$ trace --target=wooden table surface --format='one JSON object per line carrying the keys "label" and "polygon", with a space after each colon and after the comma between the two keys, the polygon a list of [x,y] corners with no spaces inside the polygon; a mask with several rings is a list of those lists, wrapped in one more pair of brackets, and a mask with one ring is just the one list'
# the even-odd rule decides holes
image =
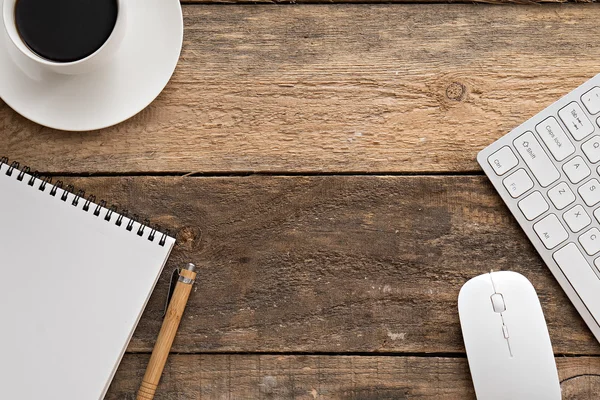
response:
{"label": "wooden table surface", "polygon": [[91,133],[66,133],[43,128],[25,120],[0,102],[0,153],[140,213],[177,234],[177,244],[110,389],[107,400],[133,399],[160,326],[170,270],[192,260],[202,268],[156,400],[191,399],[475,399],[457,316],[457,293],[466,280],[491,269],[520,271],[532,281],[541,299],[553,344],[565,399],[593,399],[600,393],[600,347],[476,164],[476,152],[600,71],[599,6],[587,4],[433,4],[358,4],[329,2],[325,5],[309,0],[300,4],[184,3],[185,39],[181,60],[171,83],[149,108],[118,127]]}

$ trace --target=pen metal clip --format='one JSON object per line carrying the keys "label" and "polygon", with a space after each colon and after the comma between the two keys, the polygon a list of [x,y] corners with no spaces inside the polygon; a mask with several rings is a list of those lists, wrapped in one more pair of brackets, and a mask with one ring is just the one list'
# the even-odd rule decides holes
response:
{"label": "pen metal clip", "polygon": [[180,276],[180,270],[182,269],[176,268],[173,272],[171,276],[168,293],[166,302],[163,314],[163,318],[166,316],[167,310],[174,292],[177,283]]}
{"label": "pen metal clip", "polygon": [[195,281],[196,274],[195,273],[196,266],[192,263],[188,263],[185,269],[186,271],[191,273],[194,278],[193,279],[181,274],[182,269],[180,268],[174,270],[171,277],[167,299],[163,315],[163,319],[165,317],[171,300],[177,284],[178,282],[182,282],[184,284],[193,285]]}

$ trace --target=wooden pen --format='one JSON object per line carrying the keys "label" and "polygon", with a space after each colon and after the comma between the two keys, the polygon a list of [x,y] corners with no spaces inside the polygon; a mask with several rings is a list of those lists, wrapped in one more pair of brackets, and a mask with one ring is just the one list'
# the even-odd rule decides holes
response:
{"label": "wooden pen", "polygon": [[196,278],[195,265],[190,263],[186,268],[179,271],[179,277],[167,309],[165,317],[156,343],[154,348],[141,385],[137,395],[137,400],[151,400],[153,399],[171,348],[174,340],[193,285]]}

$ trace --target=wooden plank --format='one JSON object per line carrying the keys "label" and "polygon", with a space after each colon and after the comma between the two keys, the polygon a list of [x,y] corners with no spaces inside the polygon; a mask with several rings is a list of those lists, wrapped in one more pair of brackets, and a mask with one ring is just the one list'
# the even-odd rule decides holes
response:
{"label": "wooden plank", "polygon": [[[158,390],[156,400],[179,399],[291,399],[300,400],[333,399],[347,400],[424,399],[466,400],[475,399],[466,358],[420,357],[346,356],[287,356],[265,355],[172,355]],[[577,357],[573,358],[556,358],[564,400],[587,399],[597,398],[600,387],[600,357]],[[136,391],[142,376],[148,357],[144,355],[127,355],[118,372],[106,400],[128,399]]]}
{"label": "wooden plank", "polygon": [[593,0],[500,0],[475,0],[471,1],[465,0],[450,0],[446,1],[440,0],[344,0],[183,0],[182,4],[195,4],[242,5],[269,5],[273,4],[282,5],[308,4],[312,5],[321,4],[335,4],[339,5],[350,4],[393,4],[397,3],[402,4],[434,4],[438,3],[445,4],[451,3],[456,4],[464,3],[469,4],[475,3],[504,5],[509,4],[526,5],[551,3],[549,4],[578,3],[593,3]]}
{"label": "wooden plank", "polygon": [[441,0],[360,0],[182,0],[182,4],[213,4],[226,5],[237,4],[241,5],[248,4],[258,4],[263,5],[276,4],[280,5],[305,4],[309,4],[313,5],[318,4],[336,4],[340,5],[345,4],[353,4],[355,3],[362,4],[366,3],[371,4],[392,4],[396,3],[405,4],[433,4],[440,3],[444,4],[453,3],[457,4],[464,3],[471,4],[475,3],[490,4],[514,4],[525,5],[549,3],[553,4],[562,3],[592,3],[594,0],[475,0],[471,1],[465,0],[449,0],[447,1]]}
{"label": "wooden plank", "polygon": [[212,6],[187,5],[184,9],[186,29],[184,51],[174,78],[154,105],[126,123],[104,131],[83,134],[58,132],[35,126],[0,104],[0,150],[11,158],[34,161],[40,171],[77,173],[234,172],[256,171],[279,172],[430,172],[479,170],[475,160],[476,152],[598,72],[598,63],[593,54],[600,54],[600,41],[596,40],[597,19],[592,6],[518,6],[496,7],[464,5],[370,5],[280,7]]}
{"label": "wooden plank", "polygon": [[310,177],[274,177],[252,176],[233,178],[118,177],[65,179],[121,206],[153,217],[152,221],[177,232],[178,243],[128,350],[136,352],[150,352],[160,329],[170,270],[191,260],[199,266],[199,280],[189,304],[174,346],[174,352],[323,352],[464,353],[455,301],[460,288],[468,279],[493,269],[520,271],[532,281],[541,298],[556,354],[600,354],[600,347],[484,177],[462,176],[361,177],[351,176]]}

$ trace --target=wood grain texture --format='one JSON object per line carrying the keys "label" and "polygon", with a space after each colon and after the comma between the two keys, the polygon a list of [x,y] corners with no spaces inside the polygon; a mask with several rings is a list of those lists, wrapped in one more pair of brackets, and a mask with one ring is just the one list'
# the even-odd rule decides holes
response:
{"label": "wood grain texture", "polygon": [[595,0],[475,0],[471,1],[467,0],[378,0],[183,0],[182,4],[216,4],[223,5],[240,4],[244,5],[253,4],[267,5],[272,4],[284,5],[303,4],[335,4],[339,5],[346,4],[392,4],[396,3],[405,4],[433,4],[440,3],[444,4],[453,3],[457,3],[478,4],[476,3],[502,5],[511,4],[526,5],[548,3],[593,3]]}
{"label": "wood grain texture", "polygon": [[[327,399],[348,400],[392,400],[412,399],[475,400],[467,362],[465,358],[357,356],[283,356],[261,355],[172,355],[155,400],[185,399],[189,400],[254,399],[303,400]],[[564,400],[587,400],[596,398],[600,389],[600,357],[577,357],[573,358],[557,358],[557,364]],[[126,355],[105,400],[129,400],[140,379],[146,355]]]}
{"label": "wood grain texture", "polygon": [[174,251],[130,345],[129,352],[151,352],[161,324],[171,269],[194,261],[201,269],[172,351],[177,352],[323,352],[464,353],[457,312],[457,297],[460,287],[471,277],[490,271],[508,269],[523,273],[536,287],[544,309],[556,354],[600,354],[599,346],[484,176],[404,177],[275,177],[253,176],[235,178],[124,177],[63,179],[130,210],[153,216],[152,221],[179,233]]}
{"label": "wood grain texture", "polygon": [[183,55],[172,81],[156,102],[128,122],[108,130],[89,133],[63,133],[39,127],[0,104],[0,149],[13,159],[34,160],[37,170],[70,173],[241,172],[249,171],[286,172],[430,172],[479,170],[474,156],[482,148],[597,73],[600,43],[597,39],[596,5],[550,6],[389,5],[308,5],[300,7],[185,5],[184,12],[186,30]]}
{"label": "wood grain texture", "polygon": [[176,284],[173,294],[169,302],[159,334],[155,344],[142,382],[138,393],[137,400],[153,400],[174,340],[179,329],[180,323],[196,278],[197,273],[181,267],[178,280],[184,278],[192,280],[189,282],[183,282],[179,280]]}

